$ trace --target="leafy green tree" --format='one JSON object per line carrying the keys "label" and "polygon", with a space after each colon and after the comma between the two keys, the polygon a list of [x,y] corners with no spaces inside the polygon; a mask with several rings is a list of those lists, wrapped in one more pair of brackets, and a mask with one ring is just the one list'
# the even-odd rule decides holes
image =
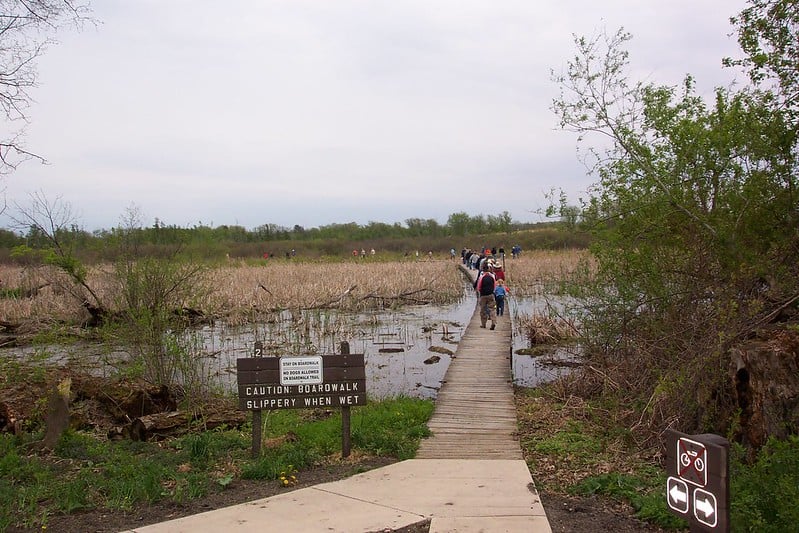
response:
{"label": "leafy green tree", "polygon": [[711,103],[696,95],[690,75],[679,88],[632,82],[627,75],[629,34],[621,30],[612,35],[575,39],[577,53],[564,74],[554,77],[562,89],[553,106],[563,128],[577,133],[581,139],[601,139],[589,148],[598,180],[583,211],[585,223],[594,233],[595,274],[584,296],[588,305],[584,319],[587,354],[593,365],[602,365],[602,385],[622,394],[648,399],[647,413],[656,427],[661,427],[663,413],[675,413],[689,429],[724,431],[724,420],[716,416],[727,408],[725,352],[797,294],[799,269],[796,152],[797,134],[783,108],[775,106],[772,92],[718,89]]}
{"label": "leafy green tree", "polygon": [[503,233],[510,232],[512,221],[510,215],[506,210],[498,215],[488,215],[487,222],[488,230],[492,232]]}
{"label": "leafy green tree", "polygon": [[795,0],[750,0],[749,6],[730,20],[738,27],[738,41],[745,54],[744,58],[735,60],[727,58],[724,63],[729,66],[738,65],[746,68],[753,83],[759,86],[773,82],[777,83],[779,90],[770,92],[780,107],[787,109],[793,122],[798,118],[796,114],[799,109],[799,24],[799,9]]}
{"label": "leafy green tree", "polygon": [[464,211],[451,214],[448,218],[447,225],[452,235],[457,236],[463,236],[467,235],[470,223],[470,215]]}

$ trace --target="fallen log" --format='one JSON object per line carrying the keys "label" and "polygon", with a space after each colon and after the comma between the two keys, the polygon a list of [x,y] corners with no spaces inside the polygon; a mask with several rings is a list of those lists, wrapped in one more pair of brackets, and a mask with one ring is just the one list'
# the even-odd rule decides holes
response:
{"label": "fallen log", "polygon": [[173,411],[162,413],[156,413],[135,418],[131,423],[129,431],[127,433],[133,441],[146,441],[152,439],[158,440],[179,435],[188,431],[189,424],[194,420],[193,414],[181,411]]}
{"label": "fallen log", "polygon": [[202,417],[187,411],[173,411],[150,414],[135,418],[131,423],[118,429],[113,435],[109,431],[109,438],[116,438],[120,436],[124,436],[136,441],[159,440],[183,435],[193,431],[203,430],[211,430],[221,426],[226,426],[240,428],[246,421],[246,412],[231,409],[208,414]]}

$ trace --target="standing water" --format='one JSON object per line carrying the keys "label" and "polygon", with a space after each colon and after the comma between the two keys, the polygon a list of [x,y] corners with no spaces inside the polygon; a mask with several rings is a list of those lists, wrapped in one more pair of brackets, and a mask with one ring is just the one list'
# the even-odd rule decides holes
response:
{"label": "standing water", "polygon": [[[410,306],[397,310],[388,310],[357,314],[342,313],[332,310],[284,311],[261,323],[232,327],[221,321],[186,333],[194,357],[203,358],[202,366],[212,380],[225,390],[236,393],[236,359],[252,356],[255,342],[262,342],[268,355],[276,356],[338,353],[341,341],[349,342],[351,353],[363,353],[366,361],[367,391],[370,398],[375,400],[400,396],[423,398],[435,398],[460,340],[475,310],[476,299],[470,287],[465,287],[463,296],[457,303],[447,306]],[[5,355],[32,361],[79,365],[97,375],[111,375],[130,358],[125,348],[80,343],[72,345],[55,345],[3,349]],[[531,387],[554,378],[561,372],[540,362],[539,358],[516,354],[517,349],[528,346],[515,324],[520,313],[532,313],[537,303],[527,299],[511,299],[505,316],[514,322],[512,370],[515,386]]]}

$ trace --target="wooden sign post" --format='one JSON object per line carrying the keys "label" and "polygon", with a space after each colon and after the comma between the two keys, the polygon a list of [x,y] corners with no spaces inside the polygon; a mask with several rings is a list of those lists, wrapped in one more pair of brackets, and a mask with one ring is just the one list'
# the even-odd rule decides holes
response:
{"label": "wooden sign post", "polygon": [[342,355],[262,357],[262,344],[256,343],[253,357],[237,359],[237,378],[240,409],[253,411],[253,440],[252,453],[254,457],[260,456],[261,433],[261,410],[296,408],[342,407],[342,453],[345,458],[350,454],[350,405],[366,405],[366,387],[364,354],[349,354],[349,344],[341,343]]}

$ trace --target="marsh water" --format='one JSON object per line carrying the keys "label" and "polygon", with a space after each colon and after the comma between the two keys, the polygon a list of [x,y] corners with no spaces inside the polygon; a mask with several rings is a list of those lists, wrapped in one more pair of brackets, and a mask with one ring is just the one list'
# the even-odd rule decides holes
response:
{"label": "marsh water", "polygon": [[[402,396],[421,398],[435,398],[455,350],[475,310],[476,300],[470,288],[465,288],[459,302],[446,306],[412,306],[399,309],[358,314],[342,313],[333,310],[283,311],[260,323],[232,327],[221,321],[187,333],[186,346],[190,346],[192,356],[200,358],[203,372],[224,389],[236,391],[236,358],[251,357],[255,342],[262,342],[268,355],[338,354],[341,342],[347,341],[351,353],[364,353],[366,363],[368,395],[374,399]],[[70,346],[43,346],[5,350],[6,354],[27,359],[36,358],[58,363],[79,363],[96,374],[109,375],[129,356],[123,346],[116,349],[98,345],[77,344]],[[515,385],[531,388],[566,371],[564,367],[551,362],[569,358],[567,354],[554,351],[537,357],[516,354],[518,349],[528,346],[515,323],[513,328],[512,373]],[[508,302],[504,318],[516,322],[519,316],[541,310],[543,303],[534,299],[513,299]]]}

